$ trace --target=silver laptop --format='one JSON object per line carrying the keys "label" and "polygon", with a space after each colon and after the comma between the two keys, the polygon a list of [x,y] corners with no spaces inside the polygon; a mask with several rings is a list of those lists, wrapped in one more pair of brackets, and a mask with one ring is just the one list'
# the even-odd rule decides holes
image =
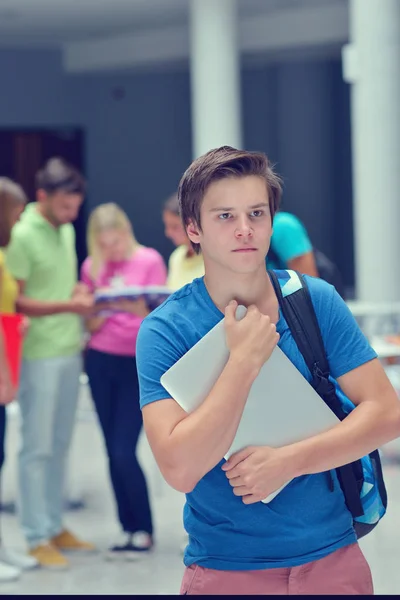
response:
{"label": "silver laptop", "polygon": [[[339,420],[303,376],[281,350],[277,346],[268,361],[264,364],[251,388],[235,438],[225,457],[227,459],[236,452],[250,445],[265,445],[277,447],[293,443],[307,438],[332,428]],[[224,328],[224,318],[170,368],[160,379],[162,385],[181,407],[189,413],[196,409],[210,392],[227,362],[229,357]],[[245,306],[239,306],[236,315],[237,319],[243,318],[246,312]],[[263,501],[268,503],[286,486],[283,486]]]}

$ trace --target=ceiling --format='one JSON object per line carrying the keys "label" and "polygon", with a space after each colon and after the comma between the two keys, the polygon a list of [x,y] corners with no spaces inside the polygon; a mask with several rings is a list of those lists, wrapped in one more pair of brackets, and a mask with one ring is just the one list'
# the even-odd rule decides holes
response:
{"label": "ceiling", "polygon": [[[168,25],[185,25],[188,21],[189,0],[0,0],[0,45],[5,46],[59,46],[67,42],[80,41],[106,37],[146,29],[159,29]],[[302,7],[307,8],[318,7],[329,4],[344,4],[349,0],[238,0],[240,16],[260,15]]]}

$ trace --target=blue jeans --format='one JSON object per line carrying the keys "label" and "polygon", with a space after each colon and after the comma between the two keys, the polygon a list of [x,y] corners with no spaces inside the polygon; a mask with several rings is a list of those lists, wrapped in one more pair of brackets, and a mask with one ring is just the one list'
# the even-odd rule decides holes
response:
{"label": "blue jeans", "polygon": [[63,503],[64,497],[63,488],[67,454],[70,444],[75,420],[79,389],[79,379],[82,369],[81,355],[31,360],[22,360],[21,377],[18,399],[20,404],[22,445],[19,456],[19,506],[22,527],[29,546],[34,547],[60,533],[63,528],[62,521]]}
{"label": "blue jeans", "polygon": [[151,512],[146,481],[136,456],[136,447],[143,423],[139,402],[139,389],[135,357],[113,355],[89,349],[86,356],[86,369],[93,399],[103,433],[109,460],[109,468],[119,519],[123,530],[130,533],[142,530],[152,534],[153,529]]}

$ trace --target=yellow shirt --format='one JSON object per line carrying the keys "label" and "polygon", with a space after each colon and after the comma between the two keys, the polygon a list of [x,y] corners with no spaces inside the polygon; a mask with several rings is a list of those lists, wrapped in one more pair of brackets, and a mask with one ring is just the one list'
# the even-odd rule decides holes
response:
{"label": "yellow shirt", "polygon": [[18,293],[18,284],[7,269],[5,265],[3,250],[0,250],[0,313],[3,314],[15,313]]}
{"label": "yellow shirt", "polygon": [[172,290],[176,290],[191,282],[196,278],[204,276],[204,264],[202,256],[196,254],[188,256],[187,253],[188,249],[186,245],[181,245],[174,250],[170,256],[168,267],[168,275],[167,286]]}

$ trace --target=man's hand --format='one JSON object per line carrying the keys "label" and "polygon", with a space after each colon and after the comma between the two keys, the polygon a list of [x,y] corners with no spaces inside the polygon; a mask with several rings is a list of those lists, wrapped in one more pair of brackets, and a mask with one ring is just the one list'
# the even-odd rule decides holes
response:
{"label": "man's hand", "polygon": [[20,326],[20,330],[22,337],[25,337],[27,334],[29,330],[30,324],[30,318],[24,315],[22,318]]}
{"label": "man's hand", "polygon": [[250,446],[232,455],[229,459],[222,467],[233,489],[233,493],[237,496],[242,497],[243,503],[250,504],[262,501],[296,476],[291,467],[292,462],[289,458],[285,451],[285,447],[277,448],[273,448],[266,446]]}
{"label": "man's hand", "polygon": [[83,282],[80,281],[76,283],[72,292],[71,297],[73,297],[85,295],[91,295],[91,291],[88,285]]}
{"label": "man's hand", "polygon": [[70,302],[70,312],[81,315],[86,317],[93,313],[94,300],[92,294],[82,293],[76,293],[72,298]]}
{"label": "man's hand", "polygon": [[231,301],[225,309],[225,330],[227,343],[231,356],[236,358],[240,362],[246,362],[250,364],[258,371],[271,355],[279,339],[275,324],[271,322],[270,317],[261,313],[256,306],[252,305],[248,307],[246,315],[240,320],[236,320],[236,315],[237,301]]}

